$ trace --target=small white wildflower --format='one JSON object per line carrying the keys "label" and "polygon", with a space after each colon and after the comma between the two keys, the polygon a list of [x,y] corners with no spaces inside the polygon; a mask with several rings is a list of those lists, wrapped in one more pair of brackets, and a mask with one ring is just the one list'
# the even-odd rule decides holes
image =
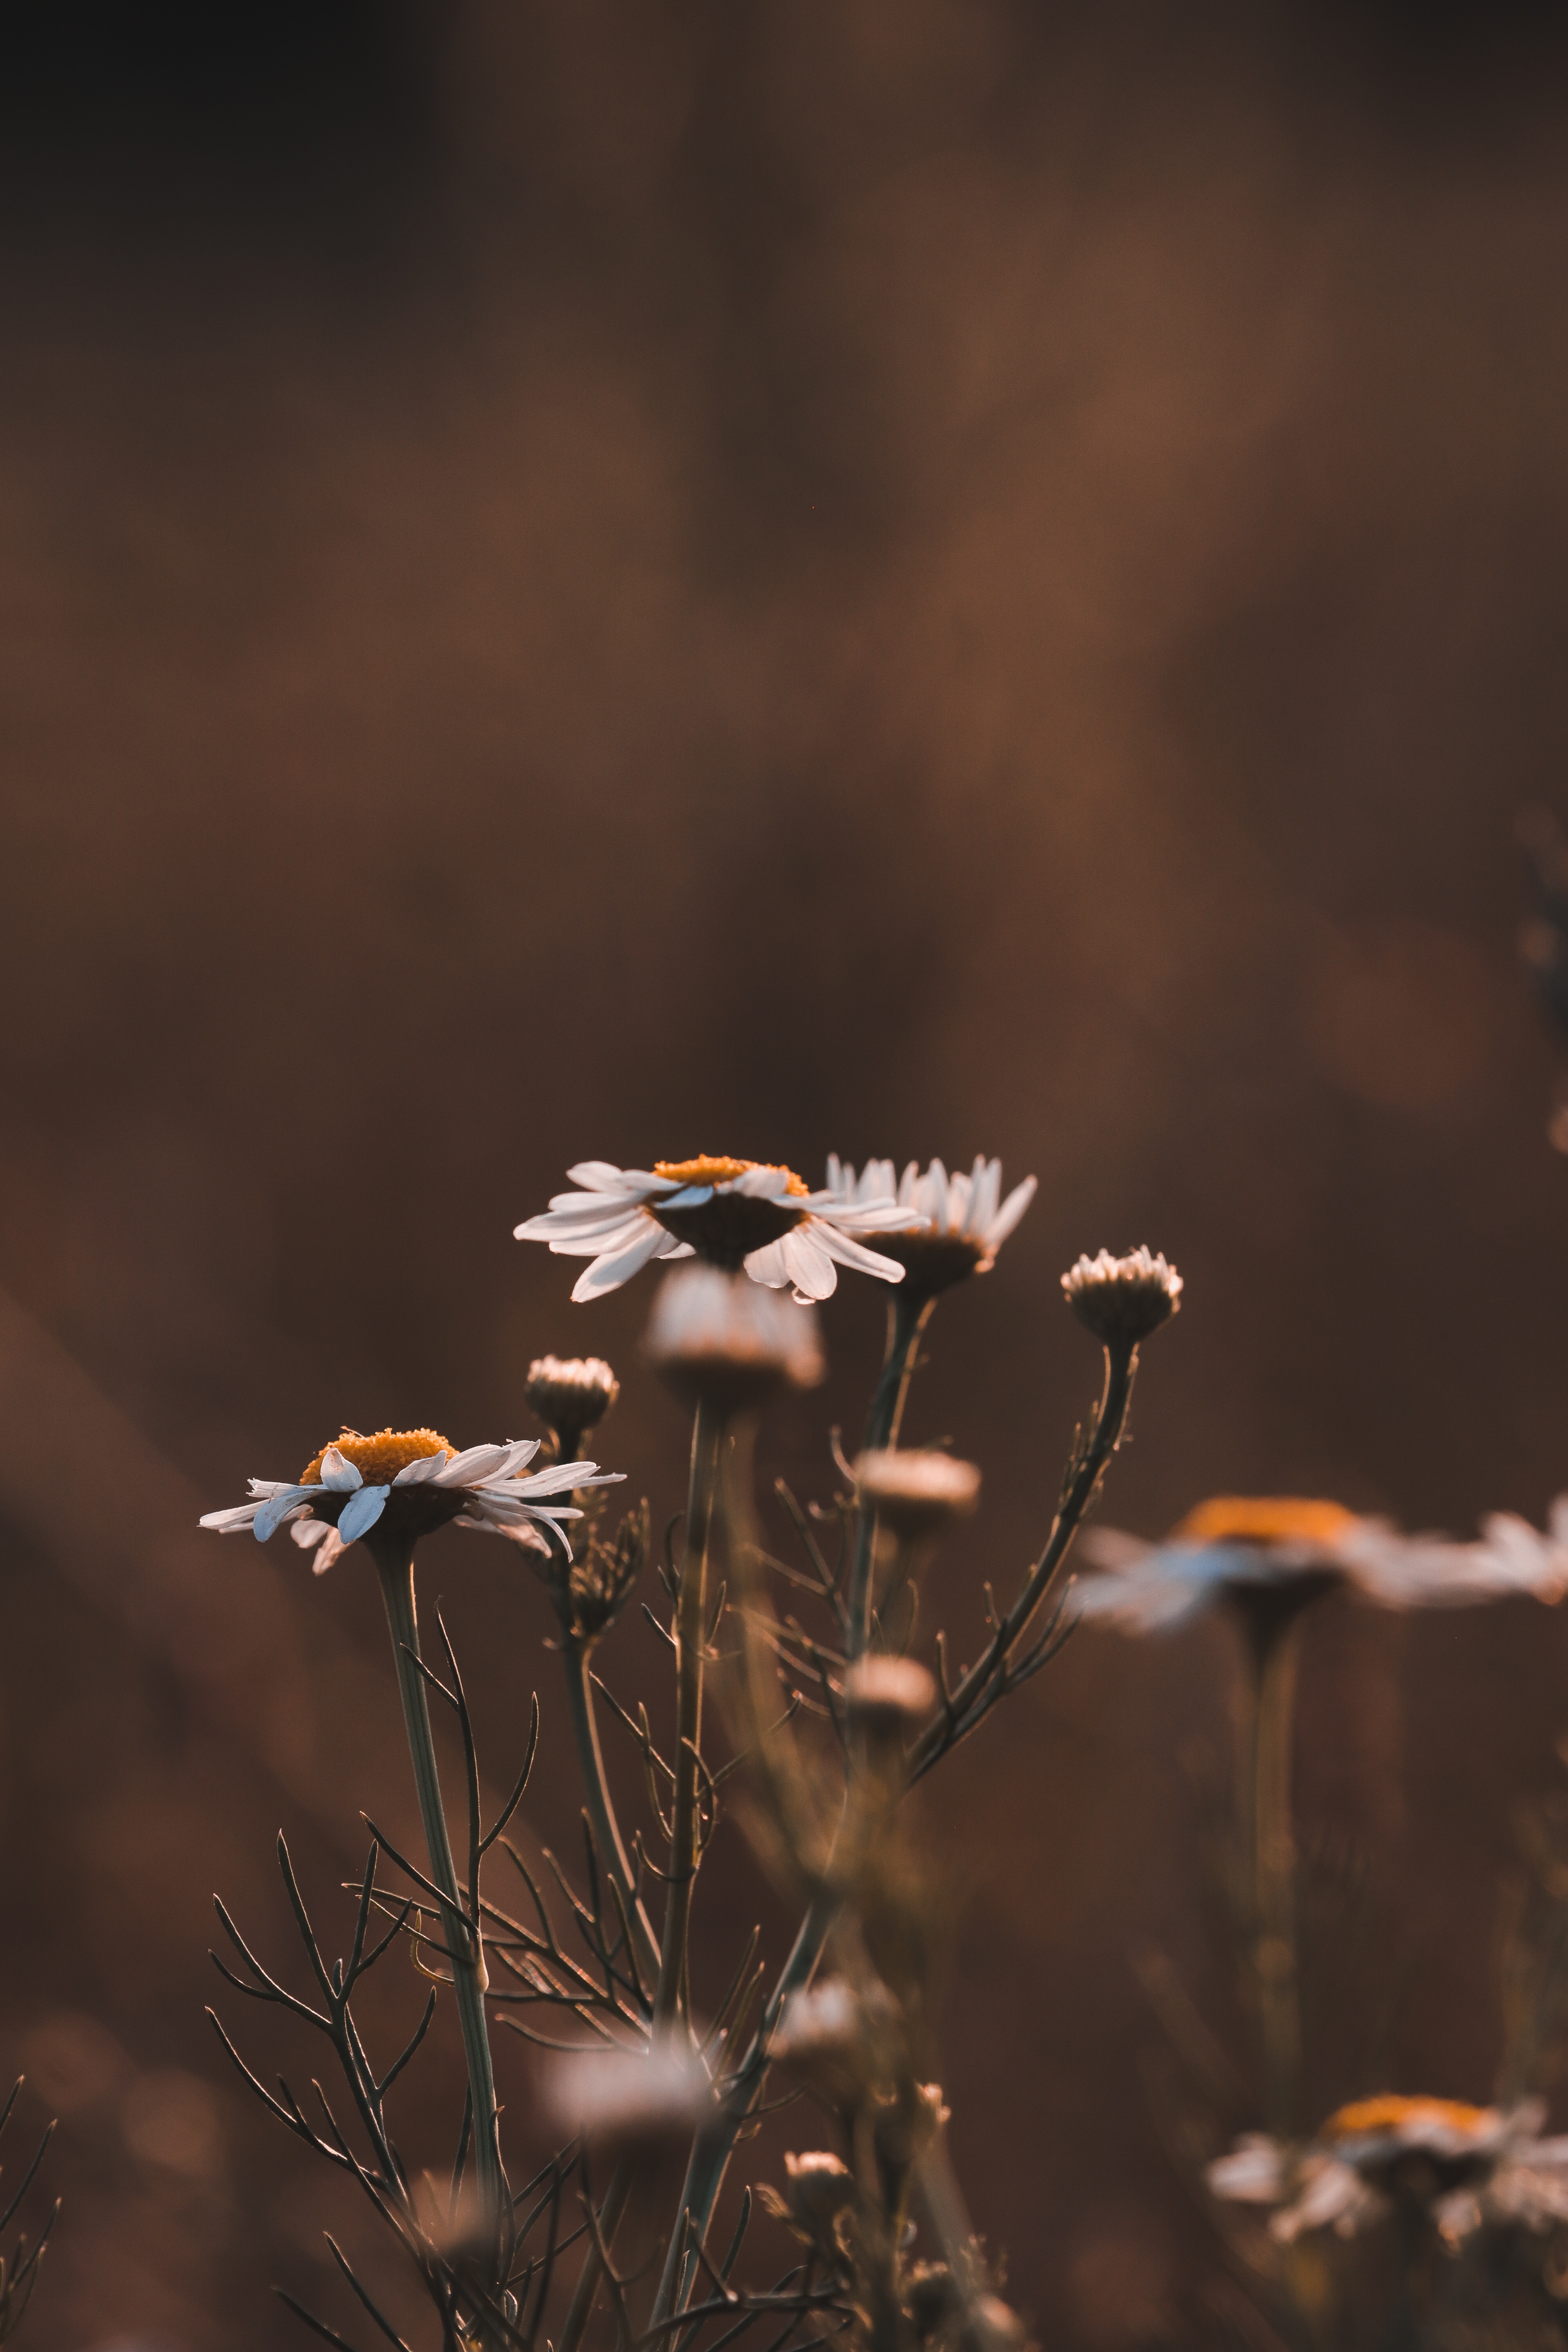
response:
{"label": "small white wildflower", "polygon": [[770,1288],[792,1287],[798,1301],[819,1300],[834,1294],[839,1264],[894,1283],[903,1280],[904,1266],[866,1246],[857,1235],[885,1233],[905,1222],[891,1196],[849,1202],[828,1191],[815,1193],[785,1166],[704,1154],[684,1161],[658,1161],[651,1171],[624,1171],[599,1160],[579,1163],[567,1172],[581,1190],[553,1196],[548,1211],[516,1226],[515,1238],[545,1242],[555,1254],[591,1257],[594,1262],[574,1288],[573,1298],[583,1301],[617,1288],[651,1259],[693,1255]]}
{"label": "small white wildflower", "polygon": [[[911,1289],[930,1297],[972,1276],[991,1270],[1001,1247],[1024,1215],[1037,1191],[1037,1179],[1028,1176],[1002,1199],[1000,1159],[978,1156],[969,1173],[949,1172],[939,1158],[921,1172],[917,1162],[909,1162],[897,1184],[897,1203],[908,1214],[904,1229],[884,1234],[879,1246],[906,1268]],[[869,1160],[859,1171],[832,1154],[827,1162],[826,1192],[848,1206],[858,1207],[894,1193],[894,1166],[890,1160]]]}
{"label": "small white wildflower", "polygon": [[322,1574],[347,1545],[380,1528],[387,1539],[412,1540],[447,1522],[504,1535],[542,1551],[553,1540],[571,1557],[562,1523],[583,1516],[576,1507],[547,1498],[620,1480],[623,1474],[603,1472],[592,1462],[562,1463],[528,1476],[522,1472],[539,1450],[539,1440],[475,1446],[459,1453],[434,1430],[361,1434],[348,1430],[312,1457],[297,1483],[251,1479],[249,1503],[202,1517],[201,1527],[225,1535],[247,1531],[264,1542],[286,1521],[300,1548],[318,1549],[314,1572]]}

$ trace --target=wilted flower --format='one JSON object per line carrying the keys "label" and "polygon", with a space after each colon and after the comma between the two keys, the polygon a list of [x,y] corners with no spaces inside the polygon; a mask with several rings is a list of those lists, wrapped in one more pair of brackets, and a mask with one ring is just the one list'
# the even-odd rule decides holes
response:
{"label": "wilted flower", "polygon": [[585,1433],[601,1421],[618,1397],[619,1385],[609,1363],[599,1358],[562,1359],[550,1354],[531,1362],[523,1394],[531,1412],[553,1433],[563,1457],[576,1453]]}
{"label": "wilted flower", "polygon": [[1068,1305],[1089,1329],[1107,1346],[1135,1347],[1179,1311],[1184,1281],[1162,1254],[1152,1255],[1145,1246],[1119,1258],[1102,1248],[1093,1259],[1083,1255],[1060,1280]]}
{"label": "wilted flower", "polygon": [[1067,1605],[1079,1617],[1105,1619],[1127,1631],[1150,1632],[1172,1629],[1222,1601],[1245,1607],[1296,1607],[1339,1584],[1350,1585],[1378,1604],[1394,1608],[1472,1604],[1530,1590],[1544,1599],[1556,1599],[1568,1559],[1543,1558],[1532,1581],[1521,1557],[1503,1558],[1489,1541],[1466,1544],[1436,1535],[1405,1536],[1384,1520],[1359,1516],[1331,1501],[1306,1498],[1218,1496],[1199,1506],[1161,1544],[1150,1545],[1111,1529],[1090,1529],[1083,1538],[1084,1550],[1095,1563],[1118,1572],[1076,1584]]}
{"label": "wilted flower", "polygon": [[647,1499],[624,1517],[610,1544],[594,1536],[583,1555],[569,1562],[552,1551],[539,1566],[564,1632],[579,1643],[595,1643],[613,1625],[641,1572],[648,1549],[651,1530]]}
{"label": "wilted flower", "polygon": [[623,1474],[603,1472],[591,1461],[557,1465],[528,1477],[521,1474],[539,1450],[539,1440],[475,1446],[460,1453],[430,1429],[362,1435],[347,1429],[312,1458],[296,1483],[250,1479],[251,1500],[244,1506],[203,1516],[200,1525],[226,1535],[247,1530],[264,1542],[287,1521],[297,1545],[321,1548],[314,1568],[321,1574],[347,1545],[379,1529],[387,1542],[408,1543],[448,1522],[507,1536],[532,1549],[547,1549],[552,1539],[571,1554],[561,1522],[582,1517],[580,1509],[545,1498],[578,1489],[618,1482]]}
{"label": "wilted flower", "polygon": [[[887,1235],[880,1246],[907,1269],[911,1290],[930,1297],[973,1275],[991,1270],[998,1250],[1020,1221],[1035,1195],[1037,1181],[1030,1175],[1001,1200],[1001,1160],[976,1157],[970,1174],[949,1173],[941,1160],[933,1160],[922,1175],[916,1161],[909,1162],[897,1184],[897,1203],[908,1215],[903,1230]],[[847,1204],[860,1206],[893,1194],[895,1167],[890,1160],[871,1160],[859,1171],[831,1154],[827,1163],[827,1192]]]}
{"label": "wilted flower", "polygon": [[824,1369],[816,1310],[714,1266],[698,1265],[674,1270],[659,1286],[645,1344],[650,1360],[668,1383],[682,1394],[712,1393],[733,1409],[758,1402],[780,1384],[805,1389],[822,1379]]}
{"label": "wilted flower", "polygon": [[856,1662],[845,1673],[843,1693],[847,1717],[852,1727],[860,1729],[875,1739],[900,1739],[926,1722],[935,1704],[938,1689],[932,1675],[915,1659],[885,1655],[868,1655]]}
{"label": "wilted flower", "polygon": [[974,1510],[982,1478],[978,1466],[938,1450],[889,1448],[862,1453],[853,1465],[858,1496],[875,1508],[880,1524],[902,1538],[915,1539],[932,1534],[952,1518]]}
{"label": "wilted flower", "polygon": [[600,1160],[579,1163],[567,1172],[581,1191],[553,1196],[549,1211],[515,1227],[515,1237],[545,1242],[555,1254],[592,1257],[594,1261],[572,1294],[579,1302],[615,1290],[651,1259],[693,1255],[771,1288],[792,1286],[798,1300],[816,1300],[833,1295],[839,1263],[894,1283],[903,1278],[903,1266],[865,1246],[855,1235],[884,1233],[904,1222],[889,1193],[849,1203],[829,1191],[815,1193],[786,1166],[701,1154],[685,1161],[658,1161],[652,1171],[624,1171]]}
{"label": "wilted flower", "polygon": [[1247,2135],[1231,2153],[1207,2168],[1212,2192],[1229,2200],[1271,2205],[1270,2234],[1285,2243],[1305,2231],[1330,2226],[1347,2237],[1384,2217],[1396,2201],[1424,2206],[1443,2235],[1458,2240],[1489,2219],[1542,2228],[1568,2217],[1568,2139],[1537,2137],[1545,2103],[1531,2099],[1507,2111],[1435,2098],[1384,2095],[1353,2103],[1336,2111],[1308,2147],[1296,2148],[1262,2135]]}

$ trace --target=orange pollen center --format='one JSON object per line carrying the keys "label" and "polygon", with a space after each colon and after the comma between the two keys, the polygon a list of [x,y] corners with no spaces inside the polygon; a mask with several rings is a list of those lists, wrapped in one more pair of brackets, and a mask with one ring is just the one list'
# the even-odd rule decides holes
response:
{"label": "orange pollen center", "polygon": [[[390,1484],[399,1472],[412,1463],[443,1450],[449,1454],[456,1451],[443,1436],[427,1428],[406,1432],[384,1430],[368,1437],[345,1428],[335,1442],[338,1451],[359,1470],[366,1485]],[[298,1481],[302,1486],[321,1483],[321,1466],[326,1447],[316,1453]]]}
{"label": "orange pollen center", "polygon": [[702,1154],[684,1161],[656,1161],[652,1173],[682,1185],[717,1185],[728,1182],[758,1167],[777,1168],[787,1177],[786,1190],[790,1195],[805,1196],[810,1188],[795,1171],[782,1168],[782,1163],[760,1163],[753,1160]]}
{"label": "orange pollen center", "polygon": [[1236,1541],[1260,1544],[1300,1542],[1337,1545],[1356,1525],[1356,1515],[1334,1502],[1307,1498],[1220,1496],[1200,1504],[1180,1522],[1173,1533],[1180,1539],[1197,1542]]}
{"label": "orange pollen center", "polygon": [[1384,2095],[1342,2106],[1324,2124],[1321,2136],[1323,2139],[1339,2139],[1396,2130],[1412,2124],[1429,2123],[1464,2131],[1473,2130],[1488,2119],[1489,2111],[1463,2103],[1436,2098]]}

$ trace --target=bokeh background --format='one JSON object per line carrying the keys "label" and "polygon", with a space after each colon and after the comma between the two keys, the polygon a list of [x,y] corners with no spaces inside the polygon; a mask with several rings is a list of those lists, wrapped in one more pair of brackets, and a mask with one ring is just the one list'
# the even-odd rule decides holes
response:
{"label": "bokeh background", "polygon": [[[1544,1140],[1554,1049],[1517,970],[1520,804],[1561,800],[1568,737],[1568,82],[1534,11],[872,0],[739,6],[313,5],[11,11],[0,31],[0,715],[5,822],[0,956],[0,1555],[5,1890],[0,2062],[29,2072],[16,2131],[63,2118],[48,2173],[68,2201],[32,2326],[61,2346],[185,2352],[303,2341],[268,2284],[331,2301],[320,2228],[367,2232],[233,2084],[202,2015],[215,1886],[278,1958],[289,1942],[270,1842],[282,1824],[325,1917],[373,1811],[410,1815],[376,1596],[353,1559],[315,1586],[295,1554],[196,1537],[194,1519],[353,1424],[431,1423],[462,1441],[527,1432],[522,1370],[544,1349],[608,1354],[627,1380],[602,1450],[665,1515],[681,1499],[681,1423],[637,1368],[650,1285],[573,1308],[569,1265],[509,1238],[577,1157],[908,1155],[998,1153],[1041,1194],[994,1274],[944,1308],[910,1428],[982,1459],[985,1507],[942,1567],[931,1611],[973,1654],[983,1577],[1011,1578],[1040,1535],[1097,1365],[1056,1286],[1079,1249],[1150,1242],[1184,1269],[1186,1311],[1151,1352],[1104,1517],[1149,1533],[1215,1488],[1307,1491],[1454,1530],[1567,1485],[1568,1173]],[[1158,1945],[1224,2031],[1226,1973],[1205,1925],[1203,1787],[1226,1757],[1231,1651],[1217,1623],[1158,1646],[1087,1633],[932,1784],[921,1831],[958,1891],[943,2022],[954,2144],[977,2217],[1045,2343],[1106,2348],[1202,2341],[1216,2245],[1163,2139],[1161,2032],[1133,1961]],[[1307,1659],[1300,1764],[1308,1837],[1357,1852],[1405,1977],[1375,2082],[1485,2098],[1498,2062],[1493,1926],[1519,1800],[1561,1783],[1568,1620],[1525,1605],[1411,1622],[1326,1608]],[[569,1841],[574,1815],[542,1593],[500,1548],[443,1536],[426,1567],[469,1664],[492,1775],[505,1780],[536,1681],[545,1723],[528,1835]],[[880,1344],[882,1297],[848,1280],[828,1311],[829,1390],[782,1416],[768,1444],[818,1494],[829,1420],[855,1427]],[[737,1843],[734,1908],[707,1915],[699,1962],[715,1985],[749,1916],[787,1923]],[[632,1622],[605,1667],[629,1691],[658,1659]],[[439,2084],[409,2127],[439,2163],[452,2120]],[[532,2129],[526,2053],[506,2047],[509,2127]]]}

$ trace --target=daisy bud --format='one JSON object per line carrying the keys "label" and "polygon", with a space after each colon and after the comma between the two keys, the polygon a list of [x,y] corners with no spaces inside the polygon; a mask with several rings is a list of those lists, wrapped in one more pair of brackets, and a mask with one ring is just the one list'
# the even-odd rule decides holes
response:
{"label": "daisy bud", "polygon": [[619,1385],[609,1364],[601,1359],[562,1359],[550,1354],[531,1362],[523,1393],[530,1409],[556,1436],[560,1460],[569,1460],[580,1454],[583,1437],[603,1419],[617,1399]]}
{"label": "daisy bud", "polygon": [[936,1702],[937,1687],[932,1675],[914,1659],[884,1655],[865,1656],[847,1670],[843,1685],[846,1712],[850,1727],[876,1741],[900,1742],[927,1721]]}
{"label": "daisy bud", "polygon": [[788,2184],[782,2199],[775,2191],[766,2190],[764,2200],[769,2210],[786,2221],[795,2233],[831,2261],[841,2253],[840,2224],[851,2214],[858,2200],[855,2178],[842,2159],[829,2151],[786,2152],[784,2163]]}
{"label": "daisy bud", "polygon": [[647,1353],[667,1384],[684,1399],[705,1397],[732,1411],[757,1404],[780,1386],[810,1387],[822,1379],[824,1367],[815,1309],[794,1303],[785,1294],[700,1263],[668,1276],[658,1294],[646,1340]]}
{"label": "daisy bud", "polygon": [[1142,1248],[1119,1258],[1103,1249],[1092,1259],[1083,1255],[1060,1280],[1067,1301],[1089,1329],[1109,1348],[1134,1348],[1179,1311],[1183,1279],[1163,1256]]}
{"label": "daisy bud", "polygon": [[919,1540],[934,1535],[952,1518],[972,1513],[977,1503],[981,1476],[978,1466],[935,1450],[890,1449],[863,1453],[853,1465],[859,1496],[875,1508],[879,1523],[903,1540]]}

